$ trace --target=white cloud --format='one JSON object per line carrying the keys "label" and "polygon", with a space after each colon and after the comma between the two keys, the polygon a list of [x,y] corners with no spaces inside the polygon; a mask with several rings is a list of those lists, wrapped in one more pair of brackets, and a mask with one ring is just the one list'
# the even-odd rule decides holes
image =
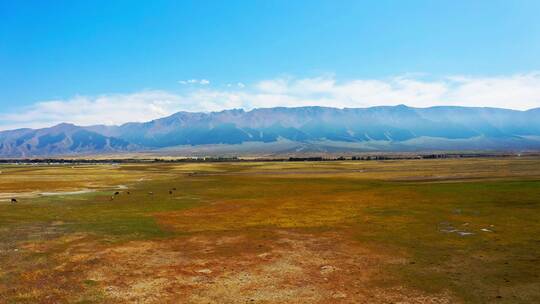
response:
{"label": "white cloud", "polygon": [[194,84],[205,85],[209,85],[210,83],[210,81],[206,79],[190,79],[188,80],[182,80],[178,81],[178,83],[183,85]]}
{"label": "white cloud", "polygon": [[0,113],[0,129],[8,129],[22,127],[39,127],[48,126],[62,122],[69,122],[81,125],[104,124],[120,124],[131,120],[138,121],[144,121],[161,117],[182,106],[185,102],[180,96],[162,91],[143,91],[138,93],[128,94],[112,94],[94,97],[77,96],[68,100],[57,100],[40,102],[16,112],[6,113]]}
{"label": "white cloud", "polygon": [[[333,76],[325,76],[310,78],[283,77],[274,79],[263,80],[248,88],[242,83],[230,84],[223,90],[199,87],[195,89],[188,89],[181,93],[174,93],[162,91],[145,91],[128,94],[108,94],[96,97],[78,96],[65,100],[44,101],[14,112],[0,112],[0,129],[10,129],[18,127],[40,127],[53,125],[62,122],[72,122],[80,125],[103,124],[119,124],[130,121],[145,121],[165,116],[181,110],[188,111],[214,111],[233,108],[243,108],[247,110],[260,107],[292,106],[366,107],[378,105],[391,105],[404,104],[416,107],[424,107],[440,105],[453,105],[512,108],[521,110],[540,107],[540,72],[491,77],[475,77],[459,75],[432,80],[424,80],[422,75],[408,75],[383,79],[354,79],[346,81],[339,81]],[[190,79],[181,81],[182,84],[209,84],[207,80]]]}
{"label": "white cloud", "polygon": [[261,92],[266,92],[270,93],[275,94],[285,93],[289,88],[289,79],[278,78],[277,79],[271,80],[266,80],[259,82],[256,86],[257,90]]}
{"label": "white cloud", "polygon": [[246,85],[245,84],[241,82],[237,82],[236,84],[228,83],[227,82],[226,87],[230,88],[234,86],[235,86],[241,89],[246,87]]}

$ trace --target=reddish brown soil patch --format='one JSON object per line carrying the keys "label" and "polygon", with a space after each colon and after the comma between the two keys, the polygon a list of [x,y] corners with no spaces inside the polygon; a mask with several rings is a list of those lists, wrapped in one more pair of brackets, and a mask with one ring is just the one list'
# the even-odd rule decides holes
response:
{"label": "reddish brown soil patch", "polygon": [[[392,257],[363,248],[338,232],[325,232],[311,233],[304,231],[281,230],[275,231],[258,230],[241,233],[199,234],[187,237],[156,241],[135,241],[112,246],[95,243],[84,247],[70,246],[71,249],[56,255],[65,261],[55,269],[65,271],[77,271],[78,280],[90,280],[98,285],[108,302],[125,303],[399,303],[451,303],[446,295],[428,296],[419,292],[397,285],[385,275],[384,267],[392,264],[405,263],[404,259]],[[34,245],[30,250],[47,250]]]}

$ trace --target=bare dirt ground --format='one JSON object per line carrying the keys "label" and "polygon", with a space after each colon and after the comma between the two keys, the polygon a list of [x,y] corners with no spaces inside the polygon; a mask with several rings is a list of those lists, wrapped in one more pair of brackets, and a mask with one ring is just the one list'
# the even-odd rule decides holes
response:
{"label": "bare dirt ground", "polygon": [[[310,233],[287,230],[268,231],[262,230],[243,234],[233,233],[205,234],[159,241],[134,241],[113,246],[96,243],[90,247],[85,235],[73,235],[40,244],[29,244],[23,249],[36,253],[46,253],[53,246],[64,246],[69,245],[67,249],[56,254],[53,258],[59,263],[54,269],[83,276],[89,282],[97,282],[104,292],[104,296],[111,301],[119,303],[427,303],[454,303],[447,294],[431,295],[403,287],[380,288],[381,283],[389,279],[383,270],[389,264],[407,263],[407,259],[401,258],[397,255],[385,255],[352,242],[339,232]],[[30,277],[40,275],[35,273],[25,274]]]}

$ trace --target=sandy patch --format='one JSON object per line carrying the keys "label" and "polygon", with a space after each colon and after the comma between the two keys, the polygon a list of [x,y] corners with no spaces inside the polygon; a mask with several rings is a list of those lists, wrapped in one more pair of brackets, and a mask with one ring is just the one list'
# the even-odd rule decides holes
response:
{"label": "sandy patch", "polygon": [[72,191],[66,191],[48,192],[43,192],[39,193],[39,195],[44,196],[55,196],[72,195],[76,195],[94,192],[97,190],[89,189],[82,189],[84,190]]}

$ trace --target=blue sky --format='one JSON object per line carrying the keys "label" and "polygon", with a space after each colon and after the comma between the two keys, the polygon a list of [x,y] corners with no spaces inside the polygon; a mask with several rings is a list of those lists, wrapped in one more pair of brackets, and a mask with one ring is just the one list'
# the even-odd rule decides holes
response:
{"label": "blue sky", "polygon": [[[115,104],[129,108],[129,102],[141,107],[142,114],[125,115],[124,119],[143,120],[179,110],[217,110],[221,108],[284,105],[327,104],[337,106],[363,106],[400,103],[422,106],[449,104],[500,106],[522,109],[540,106],[540,92],[535,90],[540,80],[540,1],[267,1],[0,1],[0,128],[49,124],[62,118],[63,107],[72,115],[64,118],[79,123],[92,123],[100,119],[99,109],[88,109],[96,112],[93,118],[78,118],[81,104],[91,107],[101,102],[114,109]],[[462,95],[479,89],[487,93],[477,97],[479,104]],[[124,120],[104,118],[108,123],[120,123]],[[314,94],[327,96],[321,100],[314,100]],[[142,115],[149,111],[148,104],[155,110],[151,115]],[[490,94],[494,87],[507,90]]]}

